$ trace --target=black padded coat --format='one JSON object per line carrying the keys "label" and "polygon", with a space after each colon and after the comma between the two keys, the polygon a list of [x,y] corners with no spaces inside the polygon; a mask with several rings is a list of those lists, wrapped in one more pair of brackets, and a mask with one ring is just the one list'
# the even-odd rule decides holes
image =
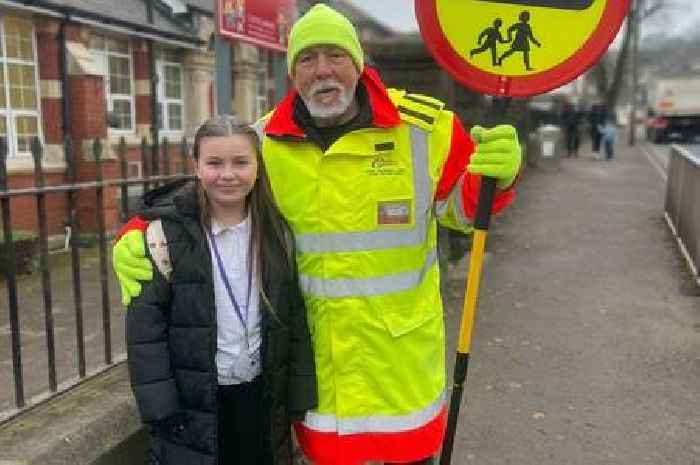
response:
{"label": "black padded coat", "polygon": [[[177,182],[147,194],[141,216],[146,219],[161,218],[173,267],[170,280],[166,280],[154,267],[154,280],[144,284],[143,292],[131,304],[127,312],[126,331],[129,369],[132,387],[143,422],[148,425],[153,437],[151,456],[158,463],[172,465],[216,465],[218,460],[217,415],[217,371],[215,361],[217,342],[217,328],[211,257],[205,233],[200,225],[196,199],[191,183]],[[305,411],[314,408],[317,402],[317,389],[313,357],[304,306],[297,279],[296,270],[289,270],[280,255],[280,263],[264,279],[263,288],[274,310],[274,315],[261,304],[262,322],[263,410],[270,413],[263,421],[268,425],[266,438],[272,452],[269,462],[278,465],[291,464],[290,421],[301,419]],[[175,427],[171,422],[172,418],[179,418]]]}

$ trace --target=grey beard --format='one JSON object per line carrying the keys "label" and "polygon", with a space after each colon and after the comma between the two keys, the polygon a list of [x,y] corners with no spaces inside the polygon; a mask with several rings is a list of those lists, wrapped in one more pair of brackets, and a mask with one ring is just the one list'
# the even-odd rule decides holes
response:
{"label": "grey beard", "polygon": [[352,103],[354,98],[354,92],[351,96],[347,92],[343,91],[339,104],[334,106],[328,107],[321,105],[317,105],[314,103],[312,98],[308,98],[300,94],[303,101],[312,118],[321,119],[330,119],[338,117],[344,114],[348,109]]}

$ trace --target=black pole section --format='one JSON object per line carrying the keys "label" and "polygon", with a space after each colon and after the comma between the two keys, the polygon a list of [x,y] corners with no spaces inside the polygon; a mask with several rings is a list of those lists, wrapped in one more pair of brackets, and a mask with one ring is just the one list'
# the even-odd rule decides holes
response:
{"label": "black pole section", "polygon": [[493,178],[482,178],[479,201],[475,218],[474,227],[475,229],[484,230],[488,230],[490,225],[491,213],[494,197],[495,199],[496,187],[496,180]]}
{"label": "black pole section", "polygon": [[[151,175],[158,175],[159,134],[159,121],[163,118],[163,114],[159,111],[158,98],[157,94],[159,77],[157,74],[156,57],[156,50],[153,40],[148,40],[148,50],[150,63],[151,81],[151,107],[152,111],[151,132],[151,141],[152,145],[151,150]],[[155,181],[153,187],[157,187],[159,182]]]}
{"label": "black pole section", "polygon": [[129,217],[129,198],[128,185],[126,181],[129,175],[128,170],[128,150],[125,139],[122,135],[120,139],[117,152],[120,163],[121,179],[122,179],[120,188],[121,192],[121,209],[122,209],[120,217],[122,222],[126,222]]}
{"label": "black pole section", "polygon": [[143,184],[142,182],[143,194],[144,194],[148,191],[150,187],[148,179],[151,175],[150,162],[150,158],[148,155],[148,146],[146,137],[143,137],[141,141],[141,156],[142,172]]}
{"label": "black pole section", "polygon": [[187,165],[188,149],[187,140],[185,136],[183,136],[180,146],[180,174],[184,175],[187,174]]}
{"label": "black pole section", "polygon": [[[166,177],[170,175],[170,155],[169,153],[170,149],[169,144],[169,140],[164,136],[162,143],[162,157],[163,161],[162,170],[162,174]],[[165,183],[170,182],[166,180]]]}
{"label": "black pole section", "polygon": [[[86,366],[84,332],[84,322],[82,304],[82,295],[80,265],[80,231],[77,216],[77,192],[69,189],[68,193],[70,236],[71,257],[73,282],[73,289],[76,323],[76,343],[78,351],[78,370],[80,378],[84,378],[86,374]],[[68,170],[68,179],[70,184],[74,185],[77,181],[77,163],[71,135],[64,135],[64,148]]]}
{"label": "black pole section", "polygon": [[[454,380],[449,409],[447,425],[447,431],[455,432],[462,398],[463,387],[466,379],[469,361],[469,353],[457,353],[454,371]],[[442,449],[440,465],[449,465],[451,461],[455,434],[447,434]]]}
{"label": "black pole section", "polygon": [[49,388],[51,392],[56,392],[57,388],[56,366],[55,359],[55,339],[54,324],[52,308],[52,295],[51,288],[50,269],[48,257],[48,234],[46,210],[46,202],[44,189],[45,185],[42,163],[43,148],[38,137],[32,138],[31,151],[34,160],[35,174],[35,184],[39,191],[36,196],[40,239],[39,238],[40,252],[40,263],[44,306],[45,326],[48,362],[49,380]]}
{"label": "black pole section", "polygon": [[[80,266],[80,234],[77,216],[77,192],[72,190],[67,193],[69,210],[70,239],[74,302],[76,321],[76,343],[78,351],[78,373],[82,379],[86,374],[86,368],[84,338],[84,327],[82,305],[82,296]],[[60,33],[60,40],[61,44],[60,53],[62,93],[62,108],[64,147],[65,158],[68,168],[68,179],[71,184],[75,184],[77,180],[77,169],[75,155],[72,142],[72,130],[71,93],[68,72],[68,68],[66,28],[70,21],[70,14],[68,12],[61,24]]]}
{"label": "black pole section", "polygon": [[101,159],[103,147],[99,138],[95,138],[93,145],[94,157],[96,165],[96,179],[97,183],[96,192],[97,210],[99,258],[100,278],[102,302],[103,333],[104,339],[104,359],[106,365],[111,365],[112,361],[111,342],[111,327],[110,304],[108,282],[106,241],[106,234],[104,202],[103,168]]}
{"label": "black pole section", "polygon": [[[4,238],[4,244],[6,252],[6,269],[5,273],[7,282],[9,306],[9,314],[15,390],[15,404],[17,408],[25,407],[20,336],[20,323],[18,315],[18,301],[16,277],[16,256],[12,231],[10,205],[10,197],[5,196],[0,200]],[[7,138],[1,137],[0,142],[0,190],[8,191],[6,163],[8,152]]]}
{"label": "black pole section", "polygon": [[71,97],[70,84],[68,78],[68,66],[66,28],[70,20],[70,15],[67,13],[60,27],[60,52],[61,74],[62,96],[62,106],[63,130],[64,138],[72,133],[71,109]]}

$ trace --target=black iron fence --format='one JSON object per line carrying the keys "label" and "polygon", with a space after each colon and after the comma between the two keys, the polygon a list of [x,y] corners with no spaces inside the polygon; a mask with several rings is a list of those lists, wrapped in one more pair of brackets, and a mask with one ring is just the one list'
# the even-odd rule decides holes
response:
{"label": "black iron fence", "polygon": [[[0,347],[0,422],[15,416],[31,406],[68,389],[124,359],[124,354],[115,354],[112,339],[112,319],[122,311],[114,312],[115,296],[110,295],[110,286],[114,286],[108,252],[111,232],[106,229],[106,202],[119,202],[111,207],[118,209],[121,221],[132,215],[136,197],[150,189],[171,180],[189,177],[187,140],[183,139],[174,148],[166,138],[159,144],[149,145],[144,137],[136,155],[130,151],[123,137],[116,147],[117,176],[106,177],[104,172],[105,160],[101,139],[95,139],[90,152],[95,166],[94,179],[78,182],[78,167],[75,148],[70,138],[65,138],[66,183],[58,185],[46,185],[42,161],[44,149],[37,137],[30,146],[34,164],[34,187],[10,189],[7,166],[8,146],[5,138],[0,138],[0,205],[2,213],[4,288],[2,292],[7,294],[7,317],[0,319],[0,331],[7,320],[6,331],[0,333],[0,340],[9,335],[9,358],[2,361],[4,351]],[[14,237],[12,198],[33,198],[36,203],[36,238],[38,242],[38,276],[41,286],[26,285],[28,294],[37,294],[40,286],[41,295],[28,296],[29,306],[19,305],[18,257]],[[80,256],[85,249],[83,235],[93,237],[91,253],[96,256],[98,273],[88,271],[94,281],[89,290],[96,295],[94,287],[99,286],[99,298],[94,294],[90,304],[101,327],[101,357],[88,368],[86,361],[85,298],[82,272],[90,268]],[[70,257],[57,271],[50,261],[48,214],[65,216],[65,255]],[[27,344],[33,350],[23,354],[23,330],[20,326],[24,313],[43,311],[41,326],[36,322],[30,336],[43,339],[43,344]],[[74,333],[73,344],[61,339],[61,363],[57,364],[55,314],[71,313],[72,328],[60,334]],[[51,281],[60,278],[64,287],[72,287],[72,309],[56,311]],[[80,230],[79,209],[87,200],[95,199],[95,229],[88,234]],[[25,365],[30,367],[32,378],[44,377],[41,390],[32,385],[31,396],[27,396]],[[65,210],[47,212],[47,199],[51,196],[65,196]],[[130,162],[142,165],[140,175],[129,176]],[[73,377],[61,374],[61,369],[75,373]],[[117,189],[121,196],[106,194]],[[11,364],[11,375],[3,368]],[[3,391],[8,398],[2,403]],[[38,377],[37,370],[46,371]],[[9,393],[13,385],[14,397]],[[38,364],[37,357],[45,359]]]}

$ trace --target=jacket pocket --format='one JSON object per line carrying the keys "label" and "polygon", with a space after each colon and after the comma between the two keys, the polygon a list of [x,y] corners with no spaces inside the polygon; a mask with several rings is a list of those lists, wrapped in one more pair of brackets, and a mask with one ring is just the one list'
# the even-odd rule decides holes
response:
{"label": "jacket pocket", "polygon": [[394,337],[399,337],[409,334],[435,318],[441,315],[441,300],[438,292],[422,286],[417,289],[388,296],[381,296],[373,299],[373,304],[388,332]]}

